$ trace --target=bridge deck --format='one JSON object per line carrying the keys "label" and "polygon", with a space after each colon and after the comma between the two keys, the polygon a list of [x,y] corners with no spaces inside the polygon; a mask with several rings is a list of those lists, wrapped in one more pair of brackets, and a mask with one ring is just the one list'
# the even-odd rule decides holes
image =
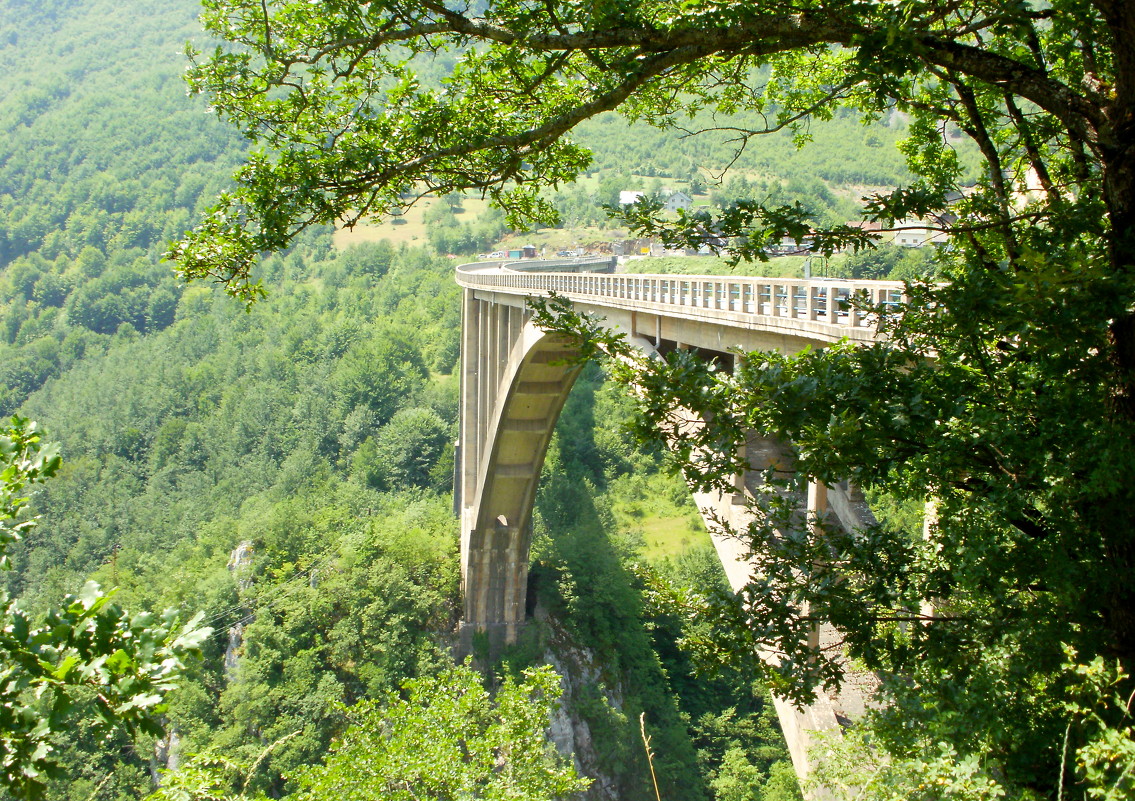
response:
{"label": "bridge deck", "polygon": [[492,262],[460,266],[456,281],[465,288],[520,298],[557,294],[584,305],[640,313],[650,313],[727,328],[757,330],[768,333],[780,333],[825,344],[846,338],[867,343],[877,337],[872,316],[863,312],[861,304],[890,305],[905,301],[905,287],[901,282],[719,276],[537,272],[529,271],[541,262],[525,262],[526,271],[513,270],[506,264]]}

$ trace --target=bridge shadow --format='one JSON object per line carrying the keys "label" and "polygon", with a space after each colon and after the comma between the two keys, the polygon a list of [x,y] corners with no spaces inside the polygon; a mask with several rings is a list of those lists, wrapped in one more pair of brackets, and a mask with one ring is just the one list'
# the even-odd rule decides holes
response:
{"label": "bridge shadow", "polygon": [[620,532],[606,496],[604,467],[610,463],[595,440],[596,394],[603,380],[597,366],[587,366],[568,398],[549,451],[537,494],[528,599],[529,612],[536,612],[518,649],[534,657],[550,651],[562,662],[576,660],[590,664],[564,667],[581,669],[571,678],[574,709],[588,724],[601,772],[617,781],[621,799],[654,798],[639,729],[639,715],[645,711],[661,792],[670,799],[702,799],[708,796],[697,767],[696,754],[670,680],[656,652],[644,609],[642,583],[628,567],[637,558],[637,542]]}

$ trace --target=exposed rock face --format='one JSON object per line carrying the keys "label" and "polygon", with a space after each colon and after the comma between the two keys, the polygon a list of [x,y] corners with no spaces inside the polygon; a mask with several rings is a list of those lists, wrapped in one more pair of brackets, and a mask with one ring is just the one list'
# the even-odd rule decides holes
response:
{"label": "exposed rock face", "polygon": [[251,586],[251,578],[248,574],[248,569],[251,565],[253,554],[253,547],[250,541],[245,540],[238,544],[231,554],[227,566],[228,570],[236,576],[238,587],[243,590]]}
{"label": "exposed rock face", "polygon": [[235,672],[238,662],[238,656],[243,640],[243,635],[244,623],[242,619],[229,628],[229,638],[224,657],[223,664],[224,674],[227,681],[232,681],[235,676]]}
{"label": "exposed rock face", "polygon": [[[176,729],[171,726],[167,735],[155,742],[153,755],[150,761],[150,773],[155,786],[160,785],[161,777],[160,770],[176,770],[180,763],[180,736]],[[245,591],[251,584],[250,566],[252,562],[253,552],[252,542],[246,540],[239,543],[230,555],[227,567],[229,571],[235,578],[239,589]],[[243,640],[243,631],[246,623],[250,622],[251,618],[244,616],[229,628],[229,635],[223,661],[224,674],[227,681],[231,681],[234,677]]]}
{"label": "exposed rock face", "polygon": [[[227,567],[236,579],[238,588],[245,591],[251,584],[250,568],[253,555],[252,543],[248,541],[243,541],[232,551]],[[229,628],[229,638],[224,657],[223,666],[226,680],[231,681],[234,677],[243,640],[244,625],[252,619],[248,617],[243,617]]]}
{"label": "exposed rock face", "polygon": [[150,761],[150,774],[155,786],[160,786],[162,777],[160,770],[176,770],[180,764],[180,736],[176,729],[171,726],[167,735],[155,742],[153,756]]}
{"label": "exposed rock face", "polygon": [[[593,690],[586,694],[594,698],[593,689],[604,686],[594,653],[587,649],[568,644],[563,638],[556,637],[544,657],[544,662],[550,665],[560,674],[563,693],[559,707],[553,715],[547,735],[559,753],[565,756],[571,755],[578,773],[592,779],[591,787],[580,797],[592,801],[617,801],[619,794],[616,780],[602,771],[600,757],[595,747],[589,724],[576,711],[580,701],[585,697],[585,689]],[[619,687],[602,692],[607,702],[616,709],[622,708],[622,694]]]}

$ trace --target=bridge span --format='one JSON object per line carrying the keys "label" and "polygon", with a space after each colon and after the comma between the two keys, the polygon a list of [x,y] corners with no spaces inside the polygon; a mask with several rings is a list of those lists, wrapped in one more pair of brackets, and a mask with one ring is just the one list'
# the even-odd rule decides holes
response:
{"label": "bridge span", "polygon": [[[491,647],[512,642],[524,621],[532,511],[539,477],[553,429],[580,368],[571,343],[535,327],[527,300],[555,293],[569,300],[577,311],[592,314],[648,352],[690,347],[730,360],[734,350],[796,353],[806,348],[821,348],[843,339],[867,343],[877,337],[872,321],[845,301],[857,295],[876,305],[901,302],[905,288],[898,282],[720,276],[613,274],[611,260],[550,262],[482,262],[458,266],[456,280],[463,289],[461,360],[461,403],[455,505],[461,520],[462,578],[465,602],[461,636],[467,648],[475,631],[487,634]],[[744,453],[754,471],[738,479],[735,497],[695,495],[696,504],[743,528],[744,497],[768,466],[791,470],[791,456],[782,443],[754,436]],[[778,700],[777,709],[798,775],[808,774],[806,754],[809,732],[837,728],[838,717],[855,713],[824,697],[802,712]],[[813,486],[807,492],[807,509],[820,514],[829,512],[847,528],[857,527],[869,513],[853,488]],[[713,537],[731,586],[737,590],[748,581],[748,569],[736,540]]]}

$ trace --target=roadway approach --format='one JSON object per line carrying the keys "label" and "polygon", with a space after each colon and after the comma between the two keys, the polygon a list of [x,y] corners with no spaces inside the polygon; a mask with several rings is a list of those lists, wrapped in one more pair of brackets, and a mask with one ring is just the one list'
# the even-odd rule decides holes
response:
{"label": "roadway approach", "polygon": [[[458,266],[455,279],[463,289],[462,312],[460,430],[455,471],[455,510],[460,518],[464,612],[460,638],[468,649],[475,632],[487,634],[491,649],[514,641],[525,616],[532,510],[540,473],[555,424],[580,369],[573,344],[532,324],[528,299],[554,294],[569,300],[576,311],[596,316],[647,353],[690,347],[732,365],[738,351],[775,351],[787,355],[845,340],[870,344],[877,336],[870,319],[845,301],[856,295],[876,305],[903,302],[904,286],[899,282],[721,276],[615,274],[613,259],[556,261],[478,262]],[[694,494],[733,591],[745,586],[750,574],[741,543],[710,523],[715,516],[744,531],[750,498],[768,467],[792,471],[790,449],[774,439],[752,436],[743,455],[753,469],[736,480],[734,495]],[[808,753],[817,732],[835,732],[862,713],[873,688],[873,675],[851,674],[839,694],[819,696],[813,705],[802,710],[773,697],[797,775],[804,780],[812,771]],[[806,509],[853,530],[874,521],[860,493],[846,484],[808,486]],[[821,647],[838,647],[838,633],[821,628],[812,635]]]}

